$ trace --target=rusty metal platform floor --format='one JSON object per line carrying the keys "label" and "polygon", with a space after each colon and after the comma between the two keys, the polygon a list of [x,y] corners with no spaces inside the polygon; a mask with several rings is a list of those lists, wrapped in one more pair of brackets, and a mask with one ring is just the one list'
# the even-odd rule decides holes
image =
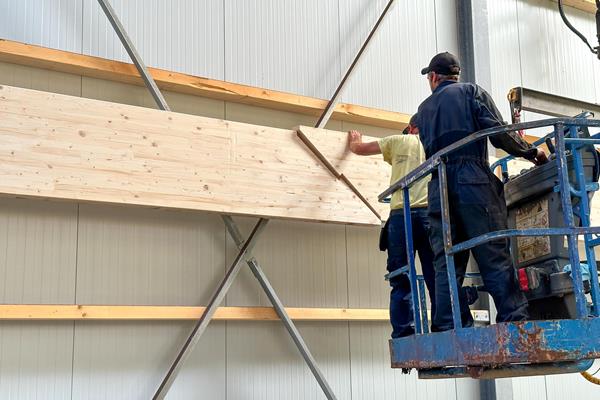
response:
{"label": "rusty metal platform floor", "polygon": [[467,328],[443,332],[425,334],[389,340],[392,368],[414,368],[422,371],[420,378],[432,378],[440,375],[455,376],[489,377],[491,371],[496,371],[498,376],[511,376],[536,375],[555,373],[575,372],[586,369],[593,359],[600,358],[600,318],[587,319],[532,321],[501,323],[484,327]]}

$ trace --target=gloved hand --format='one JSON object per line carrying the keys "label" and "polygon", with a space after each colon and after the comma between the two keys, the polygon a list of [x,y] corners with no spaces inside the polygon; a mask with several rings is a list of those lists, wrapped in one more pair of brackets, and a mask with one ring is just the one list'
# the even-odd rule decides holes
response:
{"label": "gloved hand", "polygon": [[538,148],[537,151],[536,157],[530,160],[530,161],[534,163],[536,165],[542,165],[548,162],[549,161],[547,156],[544,150]]}

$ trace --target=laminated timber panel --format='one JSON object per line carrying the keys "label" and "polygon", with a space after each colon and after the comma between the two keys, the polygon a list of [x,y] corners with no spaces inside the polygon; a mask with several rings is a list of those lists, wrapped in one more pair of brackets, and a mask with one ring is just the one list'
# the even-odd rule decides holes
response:
{"label": "laminated timber panel", "polygon": [[[369,156],[358,156],[349,151],[347,133],[301,126],[297,129],[304,134],[338,173],[344,175],[349,180],[372,207],[384,218],[389,214],[389,204],[379,203],[377,198],[379,194],[389,187],[391,175],[391,167],[383,160],[381,155]],[[364,141],[378,140],[375,138],[363,136]]]}
{"label": "laminated timber panel", "polygon": [[314,221],[374,225],[381,222],[343,182],[339,181],[316,159],[298,138],[295,131],[265,127],[143,108],[5,86],[0,86],[0,193],[11,196],[26,196],[198,210],[232,214]]}

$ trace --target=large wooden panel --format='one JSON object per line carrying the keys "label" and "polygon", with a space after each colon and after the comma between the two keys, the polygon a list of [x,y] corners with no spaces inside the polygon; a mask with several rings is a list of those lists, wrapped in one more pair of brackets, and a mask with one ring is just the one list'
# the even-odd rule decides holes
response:
{"label": "large wooden panel", "polygon": [[[379,194],[389,187],[391,171],[389,164],[385,163],[381,155],[369,156],[359,156],[350,152],[347,142],[347,133],[302,126],[298,129],[306,136],[334,167],[339,173],[345,175],[358,190],[383,218],[389,214],[389,205],[378,202],[377,198]],[[364,142],[377,139],[369,137],[363,137]]]}
{"label": "large wooden panel", "polygon": [[[271,128],[60,95],[4,86],[0,86],[0,130],[3,139],[0,145],[0,194],[30,196],[200,210],[241,215],[253,215],[275,218],[357,224],[378,224],[379,220],[344,183],[338,180],[317,160],[297,137],[295,131]],[[358,171],[368,164],[357,160],[363,167],[357,166]]]}

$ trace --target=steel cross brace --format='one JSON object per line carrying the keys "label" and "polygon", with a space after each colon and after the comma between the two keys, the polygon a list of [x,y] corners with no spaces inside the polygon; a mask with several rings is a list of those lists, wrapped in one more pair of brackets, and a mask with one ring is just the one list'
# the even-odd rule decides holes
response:
{"label": "steel cross brace", "polygon": [[[218,307],[223,300],[245,261],[262,287],[288,332],[327,398],[333,400],[337,398],[316,363],[300,333],[292,321],[256,259],[251,255],[251,251],[255,244],[260,234],[268,223],[268,219],[260,218],[249,236],[245,241],[231,216],[221,216],[230,235],[239,249],[238,254],[226,274],[224,278],[212,296],[204,312],[187,339],[153,397],[153,399],[163,399],[168,392],[184,363],[206,329]],[[144,82],[160,109],[170,111],[170,108],[135,48],[127,33],[108,0],[98,0],[98,2],[135,65]]]}
{"label": "steel cross brace", "polygon": [[316,361],[302,338],[300,333],[292,321],[256,259],[251,254],[251,250],[254,246],[257,237],[267,224],[268,220],[263,218],[259,219],[253,230],[245,242],[233,219],[229,216],[222,216],[228,232],[233,239],[239,249],[239,253],[227,272],[225,277],[212,297],[202,316],[192,331],[156,392],[153,399],[163,399],[172,385],[179,371],[204,332],[216,310],[234,281],[242,266],[241,260],[245,261],[262,287],[288,332],[327,398],[331,400],[336,398],[326,379],[318,367]]}

